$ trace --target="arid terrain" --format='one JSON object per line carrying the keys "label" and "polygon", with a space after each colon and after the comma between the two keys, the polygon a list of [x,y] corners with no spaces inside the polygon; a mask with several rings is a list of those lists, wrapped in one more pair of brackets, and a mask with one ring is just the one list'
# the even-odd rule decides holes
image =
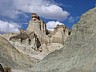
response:
{"label": "arid terrain", "polygon": [[8,65],[7,66],[11,67],[12,72],[96,72],[96,7],[95,7],[82,15],[79,22],[73,26],[72,30],[71,30],[64,25],[58,25],[54,28],[54,32],[46,29],[46,25],[35,12],[34,14],[33,12],[31,20],[30,19],[28,27],[25,32],[22,28],[20,31],[21,32],[13,33],[4,34],[0,35],[0,63],[4,66]]}

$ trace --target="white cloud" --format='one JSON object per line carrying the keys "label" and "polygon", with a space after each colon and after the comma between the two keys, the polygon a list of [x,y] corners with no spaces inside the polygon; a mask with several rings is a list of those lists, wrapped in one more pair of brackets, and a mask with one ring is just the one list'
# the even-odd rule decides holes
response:
{"label": "white cloud", "polygon": [[79,19],[79,16],[75,17],[70,16],[69,21],[69,23],[71,23]]}
{"label": "white cloud", "polygon": [[6,33],[11,32],[15,32],[19,31],[20,26],[15,23],[12,22],[8,23],[10,22],[1,21],[0,19],[0,33]]}
{"label": "white cloud", "polygon": [[14,5],[13,6],[13,1],[11,0],[0,0],[0,15],[3,16],[8,16],[12,18],[16,18],[16,15],[19,13],[21,13],[17,10],[16,9]]}
{"label": "white cloud", "polygon": [[67,18],[68,15],[69,17],[69,13],[61,8],[61,7],[55,4],[53,4],[49,1],[51,0],[47,1],[49,0],[0,0],[0,15],[3,14],[1,15],[9,16],[13,18],[14,18],[19,14],[25,12],[31,13],[34,12],[38,14],[40,16],[44,18],[57,20],[61,21],[59,20],[63,20]]}
{"label": "white cloud", "polygon": [[58,25],[64,25],[64,24],[58,21],[50,21],[47,23],[46,24],[48,30],[52,30],[53,32],[54,28],[55,27]]}

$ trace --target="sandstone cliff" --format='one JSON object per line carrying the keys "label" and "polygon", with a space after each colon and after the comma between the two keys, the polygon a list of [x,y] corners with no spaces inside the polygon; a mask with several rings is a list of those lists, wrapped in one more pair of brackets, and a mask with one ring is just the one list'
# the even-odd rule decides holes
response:
{"label": "sandstone cliff", "polygon": [[64,44],[64,47],[60,50],[50,54],[45,58],[44,59],[44,60],[37,64],[32,68],[32,72],[96,72],[96,7],[83,14],[83,16],[82,14],[80,21],[75,25],[74,26],[72,32],[72,33],[67,39]]}

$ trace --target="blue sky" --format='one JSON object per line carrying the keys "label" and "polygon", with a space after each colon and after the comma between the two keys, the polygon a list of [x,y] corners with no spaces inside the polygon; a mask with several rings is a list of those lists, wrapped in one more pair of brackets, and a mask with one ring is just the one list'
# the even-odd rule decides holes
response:
{"label": "blue sky", "polygon": [[31,18],[31,13],[35,12],[36,13],[38,14],[43,21],[47,24],[47,28],[51,30],[52,29],[58,24],[64,24],[71,29],[73,25],[77,23],[79,20],[81,15],[90,9],[95,7],[96,5],[96,0],[0,0],[0,33],[14,32],[19,31],[20,28],[22,28],[26,30],[26,29],[28,25],[28,23]]}

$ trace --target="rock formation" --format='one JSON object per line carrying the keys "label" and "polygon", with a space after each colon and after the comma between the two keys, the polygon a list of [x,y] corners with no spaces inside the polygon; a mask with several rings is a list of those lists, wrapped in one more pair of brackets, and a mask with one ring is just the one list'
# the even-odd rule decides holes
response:
{"label": "rock formation", "polygon": [[[50,31],[46,29],[46,25],[44,21],[41,20],[39,16],[35,13],[32,13],[32,17],[30,21],[29,22],[28,27],[25,32],[22,28],[20,31],[21,32],[16,33],[12,33],[0,35],[2,36],[1,41],[2,39],[6,42],[9,42],[7,43],[6,44],[8,45],[3,46],[5,44],[4,42],[3,45],[1,46],[0,47],[1,47],[0,52],[4,54],[4,56],[1,56],[0,60],[1,58],[1,63],[7,64],[6,63],[12,67],[15,68],[14,66],[18,66],[19,68],[18,64],[19,65],[22,67],[26,66],[30,66],[34,63],[36,63],[40,61],[45,57],[52,52],[53,52],[60,49],[64,46],[64,43],[66,39],[69,35],[69,32],[71,32],[66,26],[62,25],[57,25],[55,29],[54,27],[54,31]],[[5,49],[5,51],[1,51],[3,50],[2,47]],[[10,47],[7,48],[7,46],[9,46],[10,44]],[[6,51],[8,50],[8,52],[4,52]],[[3,63],[3,59],[5,60]],[[2,45],[2,41],[1,43]],[[1,53],[0,55],[2,55]],[[8,59],[8,63],[7,61]],[[31,62],[32,60],[32,64]],[[24,62],[24,66],[23,64]],[[27,61],[29,62],[26,62]]]}
{"label": "rock formation", "polygon": [[28,27],[26,31],[28,33],[33,32],[33,30],[36,34],[38,38],[41,43],[48,43],[49,41],[49,39],[47,35],[46,34],[46,27],[45,23],[41,20],[40,19],[38,15],[34,13],[32,13],[32,18],[29,22]]}
{"label": "rock formation", "polygon": [[[30,33],[30,32],[34,31],[37,35],[41,43],[46,43],[46,44],[49,43],[51,41],[51,43],[60,43],[60,44],[64,44],[65,39],[63,38],[68,37],[68,34],[70,34],[71,31],[69,32],[69,29],[66,26],[63,25],[57,25],[56,28],[54,28],[54,31],[50,33],[50,32],[48,33],[47,31],[49,30],[46,29],[46,24],[42,20],[40,20],[40,17],[37,14],[33,13],[33,15],[32,15],[32,19],[30,20],[29,25],[26,31],[27,33]],[[52,37],[52,39],[49,38],[49,37]],[[59,36],[59,34],[61,35]],[[54,36],[56,36],[55,38]],[[60,32],[62,32],[60,33]],[[49,35],[47,36],[47,35]],[[48,36],[50,36],[48,37]],[[62,41],[62,40],[64,40]],[[56,35],[55,35],[56,34]],[[59,37],[58,37],[59,36]],[[60,40],[60,41],[59,40]],[[58,42],[59,41],[59,42]]]}
{"label": "rock formation", "polygon": [[20,32],[21,33],[15,36],[10,37],[9,41],[10,40],[14,39],[17,40],[15,39],[20,39],[20,42],[22,42],[22,41],[27,39],[28,37],[29,39],[29,35],[25,32],[23,31],[25,30],[21,29]]}
{"label": "rock formation", "polygon": [[43,59],[45,60],[43,60],[34,66],[31,70],[33,72],[96,72],[96,7],[83,14],[84,15],[82,15],[80,20],[77,24],[73,26],[72,33],[66,40],[64,44],[64,47],[61,49],[50,54]]}
{"label": "rock formation", "polygon": [[32,17],[30,21],[29,22],[28,27],[25,32],[22,28],[19,33],[15,33],[5,34],[2,35],[3,37],[10,41],[11,44],[15,46],[17,50],[22,51],[28,55],[31,56],[34,54],[34,50],[38,51],[36,50],[43,51],[45,55],[45,56],[51,52],[52,52],[59,49],[63,47],[64,43],[64,42],[68,36],[69,30],[66,26],[62,25],[57,25],[54,29],[54,31],[49,31],[46,29],[46,25],[40,18],[36,13],[32,13]]}
{"label": "rock formation", "polygon": [[48,35],[51,35],[50,38],[51,43],[57,43],[64,44],[64,42],[66,39],[70,34],[68,34],[72,31],[70,29],[63,25],[58,25],[53,29],[55,30]]}
{"label": "rock formation", "polygon": [[[29,25],[26,31],[27,33],[29,33],[33,31],[37,34],[39,33],[40,34],[41,32],[43,33],[46,34],[46,26],[45,23],[42,20],[41,21],[39,16],[36,13],[32,13],[32,19],[29,21],[29,24],[28,24]],[[39,32],[40,32],[40,33]]]}
{"label": "rock formation", "polygon": [[32,61],[31,58],[19,51],[12,45],[11,46],[10,42],[7,42],[9,41],[4,38],[0,36],[0,63],[2,63],[4,65],[8,65],[13,68],[23,67],[27,67],[32,65],[32,62],[34,65],[35,61]]}
{"label": "rock formation", "polygon": [[[32,18],[29,23],[29,25],[26,31],[20,30],[20,33],[13,33],[0,35],[0,62],[3,66],[7,64],[9,66],[12,68],[12,72],[96,72],[96,7],[82,15],[80,20],[77,24],[73,26],[72,33],[71,32],[66,26],[62,25],[57,25],[54,29],[54,31],[50,31],[46,29],[46,25],[45,24],[36,13],[32,13]],[[40,48],[44,50],[41,52],[37,51],[37,50],[35,51],[36,48]],[[21,40],[23,36],[25,36],[22,42]],[[2,68],[0,64],[0,68],[0,69]],[[15,39],[16,40],[13,40],[11,39]],[[24,35],[21,35],[23,34],[24,32]],[[33,66],[34,63],[35,65]],[[15,69],[18,68],[20,69]],[[37,63],[38,61],[39,63]],[[37,64],[35,64],[36,62]],[[23,71],[22,69],[23,67]],[[51,53],[52,52],[54,53]]]}

